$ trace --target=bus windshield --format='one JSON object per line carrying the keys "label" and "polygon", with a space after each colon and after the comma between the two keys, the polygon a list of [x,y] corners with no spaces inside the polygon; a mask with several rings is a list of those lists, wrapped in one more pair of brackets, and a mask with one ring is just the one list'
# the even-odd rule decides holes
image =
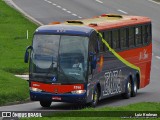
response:
{"label": "bus windshield", "polygon": [[33,49],[31,53],[30,76],[30,80],[46,82],[59,83],[67,83],[65,84],[74,83],[84,83],[85,81],[87,69],[88,51],[88,44],[89,40],[88,37],[80,36],[60,35],[35,35],[33,41]]}

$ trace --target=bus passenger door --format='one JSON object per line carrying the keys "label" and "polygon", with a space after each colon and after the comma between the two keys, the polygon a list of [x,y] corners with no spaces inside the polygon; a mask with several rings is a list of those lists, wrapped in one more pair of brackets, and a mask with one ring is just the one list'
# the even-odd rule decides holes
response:
{"label": "bus passenger door", "polygon": [[87,102],[91,102],[94,89],[95,85],[96,85],[96,81],[94,77],[95,76],[97,61],[97,54],[98,50],[97,41],[97,33],[94,31],[90,37],[89,45],[88,48],[89,46],[88,61],[88,77],[87,92]]}

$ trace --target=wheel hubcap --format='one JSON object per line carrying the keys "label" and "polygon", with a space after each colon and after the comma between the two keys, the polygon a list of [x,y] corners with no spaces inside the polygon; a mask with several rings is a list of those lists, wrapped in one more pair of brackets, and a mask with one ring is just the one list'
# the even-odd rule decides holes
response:
{"label": "wheel hubcap", "polygon": [[97,97],[97,92],[95,91],[93,98],[93,102],[96,103],[98,98]]}
{"label": "wheel hubcap", "polygon": [[137,90],[137,84],[135,84],[134,87],[134,92],[138,91]]}
{"label": "wheel hubcap", "polygon": [[131,90],[131,83],[129,81],[128,86],[128,91],[130,94]]}

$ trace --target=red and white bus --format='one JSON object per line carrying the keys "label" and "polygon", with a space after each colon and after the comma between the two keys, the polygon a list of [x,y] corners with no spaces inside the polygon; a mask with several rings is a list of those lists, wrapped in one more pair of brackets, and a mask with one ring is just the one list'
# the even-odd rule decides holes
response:
{"label": "red and white bus", "polygon": [[[148,17],[105,14],[103,15],[88,19],[67,21],[63,23],[56,22],[51,24],[39,27],[35,32],[32,45],[26,49],[25,58],[26,64],[30,58],[29,73],[30,98],[34,101],[40,101],[41,107],[49,107],[54,100],[60,102],[83,103],[91,103],[92,106],[96,106],[98,101],[105,98],[120,94],[125,98],[128,98],[136,96],[137,90],[144,87],[150,83],[150,76],[152,53],[152,44],[151,21]],[[30,48],[30,55],[28,51]]]}

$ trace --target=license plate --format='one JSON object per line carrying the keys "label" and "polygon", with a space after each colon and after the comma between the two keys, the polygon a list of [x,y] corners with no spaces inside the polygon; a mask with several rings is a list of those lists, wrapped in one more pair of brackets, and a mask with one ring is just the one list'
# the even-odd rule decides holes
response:
{"label": "license plate", "polygon": [[52,97],[52,100],[61,100],[61,97]]}

